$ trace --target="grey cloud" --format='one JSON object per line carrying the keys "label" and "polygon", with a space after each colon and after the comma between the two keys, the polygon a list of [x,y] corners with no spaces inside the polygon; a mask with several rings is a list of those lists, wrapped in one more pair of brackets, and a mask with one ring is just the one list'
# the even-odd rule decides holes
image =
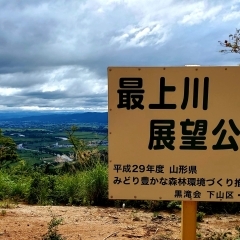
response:
{"label": "grey cloud", "polygon": [[63,109],[71,108],[78,108],[83,107],[81,108],[106,107],[107,103],[106,98],[97,98],[97,102],[94,98],[96,96],[91,96],[91,98],[79,99],[62,98],[56,99],[51,99],[33,98],[35,97],[27,98],[13,96],[11,99],[8,97],[1,97],[1,105],[4,105],[8,107],[15,107],[36,106],[42,107],[57,108],[65,108]]}
{"label": "grey cloud", "polygon": [[[81,92],[77,95],[72,94],[71,90],[67,91],[62,91],[56,90],[58,91],[44,92],[35,91],[33,92],[23,92],[21,96],[24,97],[24,96],[29,97],[34,99],[38,98],[37,99],[45,100],[44,99],[52,100],[63,99],[77,99],[81,98],[83,99],[87,99],[86,102],[96,102],[103,98],[106,98],[106,93],[98,94],[93,94],[81,95]],[[27,101],[31,101],[31,99],[30,99]]]}
{"label": "grey cloud", "polygon": [[43,92],[36,91],[34,92],[24,93],[24,96],[29,97],[37,98],[42,100],[43,99],[60,99],[65,97],[65,93],[60,91]]}
{"label": "grey cloud", "polygon": [[[2,4],[2,8],[1,12],[5,15],[0,14],[0,20],[2,23],[0,26],[1,34],[0,41],[3,47],[0,50],[0,54],[5,60],[0,63],[0,71],[5,72],[7,68],[17,68],[18,66],[29,69],[34,69],[40,66],[45,66],[78,65],[87,60],[96,59],[96,56],[101,56],[104,51],[109,48],[108,43],[112,35],[111,32],[123,25],[121,21],[109,21],[109,19],[113,19],[117,16],[121,16],[125,7],[121,5],[113,11],[109,11],[102,16],[97,14],[95,10],[90,9],[96,7],[89,3],[86,8],[82,1],[60,1],[52,3],[48,1],[39,1],[35,4],[24,4],[24,0],[19,6],[15,0],[14,4]],[[123,14],[129,20],[134,18],[128,11]],[[10,2],[6,0],[2,2]]]}
{"label": "grey cloud", "polygon": [[17,72],[19,73],[0,74],[0,86],[3,87],[8,87],[23,88],[27,88],[32,87],[36,85],[46,83],[48,80],[46,74],[43,73],[45,72],[33,72],[27,73]]}
{"label": "grey cloud", "polygon": [[[237,57],[232,55],[220,55],[218,40],[222,40],[230,33],[240,26],[238,21],[221,22],[225,11],[230,11],[230,7],[235,1],[226,2],[222,0],[212,2],[204,1],[209,8],[223,4],[225,7],[214,20],[211,16],[211,21],[198,19],[198,25],[187,26],[180,23],[184,16],[189,15],[196,4],[203,1],[184,0],[180,3],[176,1],[162,2],[152,0],[147,3],[143,1],[125,1],[112,3],[102,0],[94,1],[61,0],[57,1],[37,0],[0,0],[0,87],[13,87],[22,90],[18,94],[0,97],[1,104],[10,107],[32,106],[73,108],[79,106],[88,108],[107,107],[107,66],[172,66],[190,64],[213,65],[220,65],[231,62],[238,62]],[[125,34],[129,34],[122,43],[112,41]],[[150,26],[149,34],[144,35],[144,29]],[[136,34],[145,43],[140,46]],[[164,41],[158,44],[153,44],[163,37]],[[152,29],[159,24],[159,32]],[[128,43],[134,40],[135,46]],[[134,28],[138,29],[134,34]]]}

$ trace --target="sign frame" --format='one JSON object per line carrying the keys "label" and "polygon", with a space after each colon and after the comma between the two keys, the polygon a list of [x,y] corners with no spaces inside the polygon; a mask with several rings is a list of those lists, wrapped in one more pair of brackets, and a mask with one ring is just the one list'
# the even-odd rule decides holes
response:
{"label": "sign frame", "polygon": [[[221,114],[217,113],[219,109],[216,109],[209,115],[209,109],[216,105],[217,100],[212,98],[211,92],[213,88],[211,83],[215,80],[214,84],[221,85],[218,88],[220,94],[227,90],[228,96],[228,100],[234,100],[232,96],[236,96],[236,90],[238,90],[237,86],[224,86],[222,79],[231,80],[235,84],[237,83],[237,79],[233,79],[237,72],[240,76],[240,68],[235,66],[207,67],[195,66],[193,67],[108,67],[108,82],[109,88],[108,92],[109,104],[109,199],[130,199],[153,200],[175,200],[184,201],[188,200],[195,201],[222,201],[233,202],[240,201],[240,197],[236,198],[231,198],[225,199],[218,195],[218,198],[208,198],[206,193],[204,198],[172,198],[168,196],[166,197],[163,196],[168,189],[161,188],[158,195],[151,196],[152,192],[156,193],[156,189],[149,191],[143,191],[148,193],[144,195],[139,194],[143,188],[139,188],[135,191],[134,189],[127,187],[126,188],[113,185],[113,174],[114,164],[121,164],[120,160],[116,161],[116,159],[124,158],[125,156],[129,157],[133,157],[133,154],[129,154],[129,149],[125,150],[119,146],[125,144],[130,144],[132,140],[138,138],[131,138],[128,142],[128,138],[121,138],[124,134],[125,128],[129,129],[130,121],[121,121],[123,117],[125,117],[129,114],[128,120],[132,118],[134,119],[135,124],[140,124],[141,120],[140,113],[145,111],[145,109],[137,109],[139,114],[134,118],[134,109],[129,109],[127,113],[124,113],[124,108],[117,108],[116,105],[117,105],[119,96],[117,92],[120,89],[116,87],[116,82],[121,78],[142,78],[143,80],[142,86],[147,81],[151,81],[155,83],[160,80],[162,76],[166,78],[163,86],[172,86],[175,80],[179,82],[175,89],[181,89],[184,93],[184,87],[181,87],[180,81],[185,82],[187,75],[180,72],[183,71],[188,74],[190,85],[191,86],[196,89],[195,83],[195,79],[198,78],[198,96],[200,96],[200,89],[204,89],[204,82],[207,77],[209,84],[208,101],[208,105],[204,107],[204,98],[194,103],[194,97],[189,87],[189,93],[188,100],[193,101],[190,107],[190,116],[194,116],[197,107],[202,107],[201,111],[197,111],[195,120],[200,117],[200,121],[202,112],[203,114],[208,121],[210,115],[214,114],[215,118],[221,116]],[[233,179],[225,177],[226,178],[219,181],[224,176],[223,172],[221,172],[218,180],[215,176],[214,184],[218,184],[217,188],[213,188],[209,185],[209,191],[215,191],[215,197],[218,190],[220,192],[223,187],[224,182],[226,186],[226,179],[235,180],[237,180],[237,175]],[[222,107],[225,103],[225,110],[228,113],[238,105],[240,106],[240,96],[235,105],[233,106],[228,104],[220,99],[224,98],[222,93],[216,98],[222,103]],[[156,104],[157,99],[152,92],[157,93],[159,86],[155,85],[155,87],[149,87],[153,100],[145,105]],[[224,167],[224,171],[230,172],[236,169],[236,165],[230,166],[229,164],[219,167]],[[132,127],[133,131],[128,134],[133,136],[137,131],[143,129],[142,125],[138,127]],[[169,115],[169,119],[175,117],[172,109],[168,110],[164,109],[165,113]],[[136,147],[133,152],[139,154],[146,158],[146,155],[140,153],[143,148],[142,144],[136,151]],[[238,155],[239,150],[233,151],[230,154],[224,155],[222,159],[227,156],[240,156]],[[165,101],[173,102],[180,99],[179,93],[177,97],[169,98]],[[218,153],[218,157],[222,155],[226,151],[230,152],[230,150],[219,150],[221,154]],[[214,158],[216,151],[208,154],[211,156],[208,159]],[[203,169],[211,175],[212,170],[210,166],[208,169]],[[164,93],[171,96],[172,92],[167,89]],[[195,150],[196,155],[202,154],[201,150]],[[238,190],[240,195],[240,189],[238,183],[234,190]],[[187,114],[183,113],[183,119],[187,120]],[[240,129],[240,117],[237,116],[237,120]],[[215,72],[208,77],[207,71]],[[168,72],[172,72],[170,82]],[[219,77],[219,82],[213,77],[214,73],[218,79]],[[230,117],[234,120],[235,115],[233,113]],[[179,151],[178,152],[182,159],[186,154],[181,155]],[[183,111],[188,111],[188,104]],[[227,194],[228,188],[225,187],[225,195]],[[215,160],[213,164],[217,167],[216,163],[220,164]],[[199,186],[198,189],[203,189],[205,186]],[[231,95],[229,94],[232,90],[235,93]],[[155,109],[152,111],[164,111],[160,110]],[[179,190],[186,191],[183,187]],[[231,197],[231,193],[228,193],[228,197]],[[196,179],[200,179],[200,174],[199,177],[195,177]],[[148,76],[149,80],[146,80],[146,76]],[[147,87],[145,89],[145,93],[147,93]],[[158,150],[159,155],[162,150]],[[123,164],[127,165],[126,160]],[[141,137],[147,134],[145,132]],[[234,161],[235,165],[237,162],[235,159]],[[144,169],[148,165],[144,165]],[[191,177],[189,174],[185,176]],[[210,124],[213,129],[213,124]],[[141,165],[144,162],[140,161]],[[211,144],[208,144],[208,149],[209,147]],[[204,180],[211,180],[206,178]],[[181,80],[179,77],[181,74]],[[226,118],[226,114],[222,114],[224,115]],[[227,130],[231,130],[229,127]],[[154,155],[154,156],[156,160],[156,155]],[[186,166],[184,164],[180,166]],[[150,149],[148,152],[151,153]],[[118,87],[120,83],[118,82]],[[152,116],[157,116],[153,114]],[[148,115],[148,113],[144,115]],[[203,172],[203,170],[199,169]],[[205,182],[206,187],[206,181]]]}

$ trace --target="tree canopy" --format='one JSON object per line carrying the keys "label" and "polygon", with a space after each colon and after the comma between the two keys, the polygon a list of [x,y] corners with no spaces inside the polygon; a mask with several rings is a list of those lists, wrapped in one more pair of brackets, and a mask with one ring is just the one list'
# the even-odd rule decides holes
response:
{"label": "tree canopy", "polygon": [[0,130],[0,167],[1,167],[5,164],[9,162],[10,163],[18,160],[17,150],[16,148],[16,144],[12,138],[8,137],[3,135],[1,128]]}

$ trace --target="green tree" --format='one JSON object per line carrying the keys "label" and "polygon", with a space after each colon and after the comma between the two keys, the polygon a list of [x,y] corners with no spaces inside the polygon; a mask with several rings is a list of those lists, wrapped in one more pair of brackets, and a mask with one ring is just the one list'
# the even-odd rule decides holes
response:
{"label": "green tree", "polygon": [[1,129],[0,130],[0,168],[10,163],[17,161],[18,159],[16,144],[12,138],[4,136]]}
{"label": "green tree", "polygon": [[225,40],[224,42],[220,41],[219,40],[220,45],[226,48],[227,49],[223,49],[219,51],[225,53],[240,53],[240,29],[236,29],[236,30],[235,34],[230,34],[229,36],[229,40]]}

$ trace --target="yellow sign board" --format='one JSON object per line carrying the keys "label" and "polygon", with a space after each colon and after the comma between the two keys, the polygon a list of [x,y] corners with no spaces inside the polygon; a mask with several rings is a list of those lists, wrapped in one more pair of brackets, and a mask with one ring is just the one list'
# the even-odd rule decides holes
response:
{"label": "yellow sign board", "polygon": [[156,200],[203,201],[229,201],[240,202],[240,67],[108,67],[109,123],[109,199],[116,199]]}

